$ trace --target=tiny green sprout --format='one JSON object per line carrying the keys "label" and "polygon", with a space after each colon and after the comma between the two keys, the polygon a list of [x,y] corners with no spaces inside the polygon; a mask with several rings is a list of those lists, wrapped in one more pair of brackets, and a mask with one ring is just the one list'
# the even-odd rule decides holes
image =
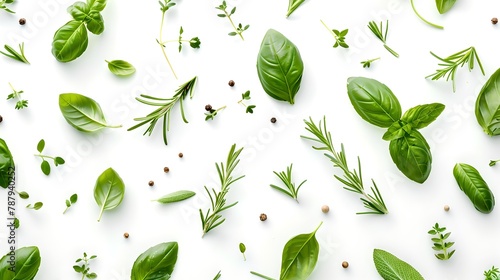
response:
{"label": "tiny green sprout", "polygon": [[495,166],[497,162],[500,162],[500,160],[490,160],[489,166]]}
{"label": "tiny green sprout", "polygon": [[375,61],[380,59],[380,57],[377,57],[377,58],[365,60],[366,61],[359,62],[362,64],[363,68],[368,68],[372,65],[370,64]]}
{"label": "tiny green sprout", "polygon": [[29,204],[26,206],[26,208],[31,209],[38,210],[42,208],[43,204],[42,202],[37,202],[33,205]]}
{"label": "tiny green sprout", "polygon": [[45,159],[51,159],[56,167],[65,163],[65,160],[59,156],[55,157],[44,155],[42,153],[45,147],[45,143],[44,139],[42,139],[38,142],[37,147],[39,154],[35,154],[35,156],[42,158],[41,169],[44,174],[48,176],[51,172],[51,168],[49,162]]}
{"label": "tiny green sprout", "polygon": [[250,113],[253,114],[253,109],[257,106],[255,105],[247,105],[242,101],[246,100],[250,100],[251,98],[250,94],[250,90],[245,91],[247,92],[242,93],[242,99],[237,103],[241,104],[246,107],[246,113]]}
{"label": "tiny green sprout", "polygon": [[63,213],[64,215],[68,209],[74,204],[77,202],[78,196],[76,193],[72,195],[71,194],[70,198],[65,201],[66,207],[66,208]]}

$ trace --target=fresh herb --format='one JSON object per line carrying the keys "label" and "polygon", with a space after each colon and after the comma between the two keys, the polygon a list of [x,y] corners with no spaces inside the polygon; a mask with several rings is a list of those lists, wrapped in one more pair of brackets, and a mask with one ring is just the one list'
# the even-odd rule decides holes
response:
{"label": "fresh herb", "polygon": [[285,188],[281,188],[275,185],[271,184],[270,186],[275,189],[289,196],[294,199],[298,202],[298,193],[301,187],[307,180],[305,180],[298,185],[298,187],[296,187],[292,180],[292,170],[293,164],[289,164],[291,166],[287,167],[286,172],[284,171],[278,173],[274,170],[273,172],[283,183],[286,187],[286,190]]}
{"label": "fresh herb", "polygon": [[424,280],[421,274],[414,268],[409,264],[386,251],[379,249],[374,249],[373,254],[373,260],[376,268],[378,272],[383,279],[388,280]]}
{"label": "fresh herb", "polygon": [[64,117],[68,123],[76,129],[83,132],[95,132],[104,128],[120,128],[122,125],[112,125],[108,124],[100,106],[95,100],[80,94],[74,93],[64,93],[59,95],[59,107]]}
{"label": "fresh herb", "polygon": [[236,27],[231,17],[235,12],[237,7],[233,7],[229,13],[227,10],[227,6],[226,1],[222,1],[222,4],[216,7],[215,8],[222,11],[224,13],[222,14],[217,14],[217,16],[222,17],[222,18],[227,17],[229,20],[232,26],[235,31],[233,32],[229,32],[228,35],[230,36],[234,36],[239,35],[242,40],[244,40],[242,33],[249,28],[250,25],[247,25],[243,26],[240,22]]}
{"label": "fresh herb", "polygon": [[488,213],[492,212],[495,204],[494,196],[488,185],[482,177],[477,169],[470,165],[462,163],[458,163],[454,166],[453,173],[457,183],[462,191],[467,195],[473,204],[476,209],[482,213]]}
{"label": "fresh herb", "polygon": [[185,123],[189,123],[185,117],[183,106],[183,100],[189,95],[192,99],[194,87],[196,83],[197,77],[195,77],[183,84],[176,90],[174,95],[170,98],[160,98],[142,94],[140,96],[143,98],[136,98],[137,101],[147,105],[159,107],[145,117],[137,118],[133,120],[141,122],[131,127],[127,130],[130,131],[149,123],[149,125],[143,135],[151,135],[159,119],[163,118],[163,136],[164,144],[167,145],[167,131],[169,131],[170,117],[170,113],[175,104],[180,103],[180,109],[182,118]]}
{"label": "fresh herb", "polygon": [[218,112],[226,108],[226,106],[224,106],[217,109],[214,109],[210,108],[210,109],[206,111],[209,111],[205,113],[205,121],[212,120],[213,120],[215,116],[216,116]]}
{"label": "fresh herb", "polygon": [[242,254],[244,258],[244,261],[246,261],[246,255],[245,257],[246,248],[245,244],[241,243],[239,245],[239,249]]}
{"label": "fresh herb", "polygon": [[[315,235],[317,231],[322,224],[322,221],[319,226],[311,233],[303,234],[298,235],[289,240],[285,245],[282,254],[281,270],[279,280],[306,279],[312,274],[317,263],[320,247]],[[252,271],[250,273],[265,279],[274,280],[274,279]]]}
{"label": "fresh herb", "polygon": [[45,142],[43,138],[38,142],[37,147],[39,154],[35,154],[35,156],[42,158],[41,168],[42,172],[46,175],[48,176],[50,174],[51,168],[49,162],[45,158],[53,160],[55,166],[62,165],[65,163],[65,160],[59,156],[55,157],[44,155],[42,155],[43,150],[45,146]]}
{"label": "fresh herb", "polygon": [[29,204],[26,206],[26,208],[31,209],[38,210],[42,208],[43,207],[43,203],[41,202],[37,202],[33,205]]}
{"label": "fresh herb", "polygon": [[120,205],[124,197],[125,193],[125,186],[123,181],[117,172],[113,168],[108,168],[99,176],[96,182],[94,189],[94,197],[96,202],[100,208],[100,213],[98,218],[98,222],[100,221],[104,210],[110,210],[115,208]]}
{"label": "fresh herb", "polygon": [[[414,4],[414,0],[410,0],[412,8],[415,14],[423,21],[427,24],[431,26],[439,29],[443,29],[444,27],[430,22],[421,16],[417,11]],[[438,1],[440,0],[436,0]],[[438,8],[439,10],[439,7]]]}
{"label": "fresh herb", "polygon": [[[475,107],[475,111],[476,119],[479,124],[483,129],[486,134],[492,136],[500,135],[500,118],[498,117],[500,114],[500,68],[495,71],[483,86],[476,100]],[[492,166],[492,163],[489,164]]]}
{"label": "fresh herb", "polygon": [[362,64],[363,68],[368,68],[372,65],[370,64],[375,61],[380,59],[380,57],[377,57],[377,58],[365,60],[366,61],[359,62]]}
{"label": "fresh herb", "polygon": [[343,178],[336,175],[333,176],[346,186],[342,187],[345,189],[362,195],[360,199],[365,207],[371,211],[359,212],[356,214],[387,214],[388,212],[385,203],[374,180],[372,178],[373,187],[370,188],[372,194],[366,193],[362,179],[361,164],[359,157],[358,158],[358,170],[354,169],[351,171],[348,165],[343,144],[341,144],[341,151],[337,153],[333,145],[331,134],[326,127],[326,119],[324,116],[323,121],[323,127],[320,120],[317,126],[310,117],[310,121],[304,120],[306,126],[306,130],[316,137],[312,137],[302,136],[300,137],[322,144],[322,146],[313,146],[313,149],[323,151],[327,151],[323,154],[331,160],[335,167],[342,169],[343,173]]}
{"label": "fresh herb", "polygon": [[114,75],[119,76],[129,76],[135,73],[136,70],[134,66],[128,62],[123,60],[114,60],[110,61],[106,60],[104,61],[108,63],[108,68]]}
{"label": "fresh herb", "polygon": [[253,109],[257,106],[255,105],[248,105],[248,106],[242,101],[246,100],[250,100],[251,99],[250,92],[248,89],[245,93],[242,93],[242,98],[238,103],[246,107],[246,113],[253,113]]}
{"label": "fresh herb", "polygon": [[224,211],[236,205],[239,202],[235,202],[229,205],[226,205],[226,196],[230,190],[230,186],[235,182],[243,178],[243,175],[233,179],[232,174],[234,170],[237,166],[240,160],[238,158],[243,148],[236,150],[236,144],[232,144],[225,164],[222,162],[215,164],[219,176],[221,189],[218,193],[213,187],[211,192],[207,187],[204,187],[211,201],[211,209],[208,209],[205,214],[199,209],[200,216],[202,224],[203,235],[220,225],[225,221],[221,214]]}
{"label": "fresh herb", "polygon": [[286,16],[287,18],[304,2],[306,1],[304,0],[289,0],[289,4],[288,9]]}
{"label": "fresh herb", "polygon": [[78,195],[76,193],[72,195],[71,194],[70,198],[65,201],[66,208],[63,213],[64,215],[68,209],[74,204],[76,203],[78,199]]}
{"label": "fresh herb", "polygon": [[188,199],[188,198],[192,197],[197,193],[190,191],[183,190],[179,191],[173,192],[153,201],[160,202],[158,203],[166,204],[173,203]]}
{"label": "fresh herb", "polygon": [[496,163],[500,162],[500,160],[490,160],[489,166],[495,166],[496,164]]}
{"label": "fresh herb", "polygon": [[487,271],[486,272],[485,270],[483,275],[486,277],[485,280],[499,280],[500,278],[500,269],[495,267],[496,266],[492,266],[492,268]]}
{"label": "fresh herb", "polygon": [[94,255],[93,255],[89,257],[88,256],[86,252],[83,253],[83,258],[78,258],[75,262],[78,264],[73,266],[74,271],[82,274],[82,280],[86,278],[91,279],[95,279],[97,278],[97,274],[93,272],[90,272],[90,268],[89,264],[90,260],[94,259],[98,256]]}
{"label": "fresh herb", "polygon": [[182,37],[182,35],[184,31],[182,26],[181,25],[179,32],[179,36],[177,41],[179,45],[178,46],[178,51],[181,52],[183,42],[185,42],[189,43],[190,47],[196,49],[196,48],[200,48],[200,44],[201,44],[200,40],[198,37],[194,37],[189,40],[184,40]]}
{"label": "fresh herb", "polygon": [[163,2],[159,0],[160,7],[161,5],[160,9],[162,13],[162,17],[161,21],[159,39],[157,39],[157,42],[160,46],[163,54],[176,80],[178,78],[168,57],[166,53],[165,48],[163,37],[163,30],[165,19],[165,15],[168,10],[172,7],[176,5],[176,3],[171,1],[172,0],[163,0]]}
{"label": "fresh herb", "polygon": [[10,4],[14,3],[15,0],[0,0],[0,9],[1,9],[9,13],[10,13],[14,14],[15,12],[10,9],[6,6],[6,4]]}
{"label": "fresh herb", "polygon": [[436,251],[442,251],[442,253],[435,254],[436,257],[441,260],[447,260],[451,258],[455,251],[456,250],[449,251],[449,249],[453,246],[455,242],[446,242],[446,241],[451,234],[451,232],[445,233],[444,232],[446,231],[446,227],[439,227],[439,223],[436,223],[432,228],[432,229],[428,231],[428,234],[435,236],[430,239],[434,242],[432,248]]}
{"label": "fresh herb", "polygon": [[[15,250],[13,254],[9,253],[3,256],[0,260],[0,274],[3,280],[12,279],[34,279],[39,269],[41,262],[41,258],[39,248],[35,246],[29,247],[23,247]],[[15,269],[13,269],[13,265],[11,263],[12,259],[12,255],[16,256],[15,257]]]}
{"label": "fresh herb", "polygon": [[443,14],[447,12],[453,7],[456,2],[456,0],[436,0],[436,6],[440,14]]}
{"label": "fresh herb", "polygon": [[400,55],[393,50],[386,44],[387,36],[389,26],[389,22],[387,19],[385,27],[385,33],[383,30],[383,22],[380,22],[379,26],[374,21],[370,21],[368,25],[369,28],[376,37],[382,42],[384,47],[393,55],[396,57],[400,57],[398,56]]}
{"label": "fresh herb", "polygon": [[16,190],[15,189],[16,194],[17,192],[19,196],[21,199],[27,199],[29,198],[29,194],[27,192],[23,191],[19,192]]}
{"label": "fresh herb", "polygon": [[219,277],[223,276],[221,275],[221,271],[219,271],[216,276],[215,276],[213,280],[217,280],[221,278]]}
{"label": "fresh herb", "polygon": [[341,31],[334,29],[330,29],[321,19],[320,21],[324,26],[333,36],[336,42],[335,43],[333,46],[333,48],[337,48],[339,46],[345,48],[349,48],[349,47],[345,42],[345,37],[348,33],[348,29],[346,29]]}
{"label": "fresh herb", "polygon": [[178,242],[165,242],[152,247],[147,250],[137,257],[133,265],[131,272],[131,280],[158,279],[170,279],[176,264],[178,253]]}
{"label": "fresh herb", "polygon": [[8,57],[21,62],[28,64],[30,64],[25,55],[24,50],[24,42],[20,44],[19,45],[20,52],[18,52],[8,45],[4,45],[5,50],[8,52],[9,53],[7,53],[0,51],[0,53]]}
{"label": "fresh herb", "polygon": [[12,91],[13,92],[8,95],[7,100],[13,99],[17,99],[16,106],[15,104],[15,109],[19,110],[28,107],[28,100],[24,100],[21,98],[21,94],[25,92],[22,90],[19,91],[15,90],[11,83],[9,83],[10,88],[11,88]]}
{"label": "fresh herb", "polygon": [[12,180],[14,180],[13,176],[15,175],[15,165],[13,157],[5,141],[0,138],[0,187],[5,189],[9,188],[11,190],[16,189],[10,186]]}
{"label": "fresh herb", "polygon": [[437,80],[441,78],[446,77],[446,82],[451,78],[453,86],[453,93],[456,89],[455,82],[455,73],[459,66],[462,67],[466,64],[468,65],[469,71],[473,71],[475,59],[478,64],[483,75],[485,75],[485,73],[480,60],[476,51],[474,47],[470,47],[445,58],[442,58],[430,51],[431,55],[441,61],[438,65],[444,67],[436,70],[436,73],[429,75],[424,78],[432,77],[432,80]]}
{"label": "fresh herb", "polygon": [[14,223],[14,228],[17,229],[20,227],[20,221],[16,216],[14,219],[13,225]]}
{"label": "fresh herb", "polygon": [[291,104],[294,104],[294,99],[300,88],[304,67],[304,65],[299,50],[289,39],[279,32],[273,29],[269,29],[262,40],[257,60],[257,72],[262,86],[265,92],[272,98],[282,101],[287,101]]}

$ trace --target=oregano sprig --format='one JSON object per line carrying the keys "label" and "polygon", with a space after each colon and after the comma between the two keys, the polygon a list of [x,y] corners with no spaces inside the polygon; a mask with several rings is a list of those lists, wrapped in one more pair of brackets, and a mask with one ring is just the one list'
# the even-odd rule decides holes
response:
{"label": "oregano sprig", "polygon": [[361,61],[360,63],[362,64],[363,68],[368,68],[372,65],[370,64],[375,61],[380,59],[380,57],[377,57],[377,58],[365,60],[366,61]]}
{"label": "oregano sprig", "polygon": [[64,215],[68,209],[74,204],[76,203],[78,199],[78,195],[75,193],[76,194],[71,195],[69,199],[66,199],[65,204],[66,204],[66,208],[63,213]]}
{"label": "oregano sprig", "polygon": [[438,223],[435,223],[431,230],[428,231],[428,234],[435,236],[430,239],[434,242],[432,247],[435,251],[439,251],[443,253],[435,254],[436,258],[443,260],[447,260],[451,258],[455,251],[455,250],[450,251],[449,249],[453,246],[455,242],[445,242],[451,234],[451,232],[445,233],[447,227],[440,227]]}
{"label": "oregano sprig", "polygon": [[246,25],[244,26],[240,23],[236,26],[233,21],[231,17],[236,11],[236,7],[233,7],[229,13],[227,10],[227,6],[226,1],[222,1],[222,2],[219,6],[215,7],[217,9],[222,11],[224,13],[218,14],[217,15],[217,16],[222,17],[227,17],[229,20],[232,26],[235,31],[233,32],[229,32],[228,35],[230,36],[234,36],[239,35],[242,40],[244,40],[242,33],[250,27],[250,25]]}
{"label": "oregano sprig", "polygon": [[292,179],[292,170],[293,164],[290,164],[289,168],[288,166],[285,173],[285,171],[279,172],[273,171],[273,172],[282,182],[285,185],[286,189],[284,188],[279,187],[276,185],[271,184],[270,186],[275,189],[289,196],[298,202],[298,193],[301,187],[307,180],[302,181],[296,188],[295,184]]}
{"label": "oregano sprig", "polygon": [[7,53],[0,51],[0,53],[8,57],[26,64],[30,64],[30,63],[27,59],[24,52],[24,42],[23,42],[19,44],[19,48],[20,50],[18,53],[15,49],[8,45],[4,45],[5,50],[8,52],[9,53]]}
{"label": "oregano sprig", "polygon": [[250,113],[253,114],[253,109],[256,108],[256,105],[247,105],[242,101],[246,100],[250,100],[251,99],[250,92],[248,89],[246,92],[242,93],[242,98],[238,103],[246,107],[246,113]]}
{"label": "oregano sprig", "polygon": [[334,38],[336,42],[334,43],[333,48],[337,48],[339,46],[345,48],[349,48],[348,44],[346,43],[345,42],[345,37],[348,33],[348,29],[346,29],[341,31],[334,29],[330,29],[321,19],[320,21],[327,30],[331,33]]}
{"label": "oregano sprig", "polygon": [[53,160],[55,166],[63,165],[66,161],[64,159],[58,156],[55,157],[44,155],[42,153],[45,147],[45,143],[44,139],[42,139],[38,142],[37,147],[39,154],[35,154],[35,156],[42,158],[41,168],[42,172],[46,175],[48,176],[51,172],[51,168],[49,162],[45,159],[49,159]]}
{"label": "oregano sprig", "polygon": [[73,266],[74,271],[82,274],[82,280],[86,278],[91,279],[95,279],[97,278],[97,274],[93,272],[90,272],[89,261],[98,257],[95,255],[93,255],[89,257],[88,256],[86,252],[83,253],[83,258],[78,258],[75,262],[78,264]]}
{"label": "oregano sprig", "polygon": [[10,88],[11,88],[12,91],[13,92],[8,95],[7,100],[13,99],[17,99],[16,106],[15,104],[15,109],[19,110],[28,107],[28,100],[25,100],[21,98],[21,94],[25,92],[22,90],[19,91],[15,90],[11,83],[9,83]]}
{"label": "oregano sprig", "polygon": [[389,28],[389,22],[387,19],[384,32],[383,23],[382,21],[378,26],[374,21],[370,21],[368,25],[368,27],[377,38],[382,42],[384,47],[393,55],[396,57],[399,57],[399,54],[389,47],[386,43],[388,30]]}

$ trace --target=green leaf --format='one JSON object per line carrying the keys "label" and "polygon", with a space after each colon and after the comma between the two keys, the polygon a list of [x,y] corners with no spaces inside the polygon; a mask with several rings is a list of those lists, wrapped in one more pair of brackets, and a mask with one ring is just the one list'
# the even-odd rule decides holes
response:
{"label": "green leaf", "polygon": [[72,204],[76,203],[78,199],[78,195],[76,193],[72,195],[71,194],[70,201]]}
{"label": "green leaf", "polygon": [[44,160],[43,160],[41,164],[41,169],[44,174],[48,176],[50,173],[51,169],[49,164],[48,161]]}
{"label": "green leaf", "polygon": [[457,0],[436,0],[436,5],[438,10],[440,14],[443,14],[449,11],[454,5],[456,1]]}
{"label": "green leaf", "polygon": [[301,234],[294,237],[287,242],[283,250],[280,276],[279,280],[286,280],[307,279],[313,271],[316,265],[319,253],[319,245],[315,236],[317,230],[318,230],[322,223],[312,233],[306,234]]}
{"label": "green leaf", "polygon": [[3,139],[0,138],[0,187],[5,188],[7,188],[10,184],[14,177],[15,171],[15,165],[13,157],[6,143]]}
{"label": "green leaf", "polygon": [[374,249],[373,254],[373,258],[375,266],[378,272],[384,280],[424,280],[421,274],[414,268],[409,264],[393,255],[390,253],[380,249]]}
{"label": "green leaf", "polygon": [[85,3],[80,1],[77,1],[72,5],[67,8],[67,12],[72,16],[75,21],[84,21],[88,15],[90,11],[90,10],[89,6]]}
{"label": "green leaf", "polygon": [[59,107],[64,117],[68,123],[79,131],[88,132],[94,132],[107,127],[122,127],[120,126],[111,126],[107,124],[103,113],[99,104],[91,98],[75,93],[65,93],[59,95]]}
{"label": "green leaf", "polygon": [[45,142],[44,139],[42,139],[38,142],[37,147],[37,149],[41,154],[45,146]]}
{"label": "green leaf", "polygon": [[67,207],[70,207],[71,206],[71,202],[68,200],[66,200],[65,203]]}
{"label": "green leaf", "polygon": [[[75,265],[74,264],[73,268],[75,272],[80,273],[84,270],[83,269],[81,266]],[[82,260],[80,258],[79,261],[77,259],[77,263],[78,262]]]}
{"label": "green leaf", "polygon": [[18,193],[21,199],[27,199],[29,198],[29,194],[27,192],[23,191],[22,191]]}
{"label": "green leaf", "polygon": [[85,19],[87,26],[88,31],[96,35],[99,35],[103,33],[105,28],[104,25],[104,21],[102,16],[100,12],[91,11]]}
{"label": "green leaf", "polygon": [[438,103],[432,103],[430,104],[418,105],[406,111],[402,117],[401,120],[411,125],[412,128],[419,129],[424,128],[437,119],[438,116],[442,113],[445,108],[445,105]]}
{"label": "green leaf", "polygon": [[107,64],[108,62],[108,67],[111,72],[117,76],[129,76],[133,74],[136,70],[134,66],[128,62],[123,60],[118,60],[108,61],[106,60]]}
{"label": "green leaf", "polygon": [[387,86],[373,79],[362,77],[350,77],[347,82],[347,90],[350,101],[357,113],[366,121],[374,125],[385,128],[390,126],[395,122],[400,119],[402,112],[400,104],[397,98]]}
{"label": "green leaf", "polygon": [[76,59],[82,55],[87,48],[88,44],[88,37],[87,30],[85,26],[84,22],[73,20],[71,20],[64,25],[56,31],[53,38],[52,47],[52,53],[57,60],[61,62],[69,62]]}
{"label": "green leaf", "polygon": [[286,16],[287,17],[291,15],[305,0],[289,0],[289,4],[288,9]]}
{"label": "green leaf", "polygon": [[11,255],[8,253],[0,259],[0,280],[33,280],[37,274],[41,261],[40,253],[38,247],[34,246],[24,247],[18,249],[14,251],[15,257],[15,273],[10,269],[12,266],[7,262],[10,261]]}
{"label": "green leaf", "polygon": [[165,204],[177,202],[187,199],[195,195],[197,193],[190,191],[185,190],[181,190],[179,191],[173,192],[162,197],[154,201],[156,201],[160,203]]}
{"label": "green leaf", "polygon": [[87,4],[90,8],[92,11],[96,11],[99,12],[103,11],[106,6],[106,0],[87,0]]}
{"label": "green leaf", "polygon": [[483,213],[489,213],[493,210],[495,203],[494,196],[487,184],[484,180],[480,174],[477,169],[470,165],[463,163],[457,163],[454,167],[453,174],[459,187],[469,198],[477,210]]}
{"label": "green leaf", "polygon": [[36,202],[33,207],[34,210],[38,210],[42,208],[43,207],[43,203],[41,202]]}
{"label": "green leaf", "polygon": [[14,226],[17,230],[20,226],[20,220],[16,217],[15,219],[14,217],[14,223],[13,221],[14,225]]}
{"label": "green leaf", "polygon": [[125,191],[125,186],[123,181],[117,172],[111,168],[107,168],[98,178],[95,185],[94,190],[94,197],[96,202],[101,209],[99,216],[98,221],[100,221],[103,213],[103,211],[113,209],[120,205],[124,197]]}
{"label": "green leaf", "polygon": [[245,253],[246,251],[246,246],[242,243],[239,244],[239,249],[241,253]]}
{"label": "green leaf", "polygon": [[61,165],[65,163],[65,160],[63,158],[59,157],[55,157],[54,161],[56,166]]}
{"label": "green leaf", "polygon": [[294,104],[294,99],[300,88],[304,66],[300,53],[297,47],[281,33],[273,29],[269,29],[262,40],[257,60],[257,70],[259,79],[263,88],[268,95],[275,99],[282,101],[287,101],[291,104]]}
{"label": "green leaf", "polygon": [[249,105],[248,107],[247,105],[246,112],[247,113],[251,113],[252,115],[254,111],[252,110],[257,107],[255,106],[257,105]]}
{"label": "green leaf", "polygon": [[432,155],[431,156],[430,148],[427,142],[420,132],[412,129],[411,133],[407,134],[400,138],[390,141],[389,150],[393,161],[401,172],[407,177],[415,182],[422,183],[427,179],[431,171]]}
{"label": "green leaf", "polygon": [[383,140],[389,141],[401,138],[402,137],[408,132],[406,131],[411,131],[411,126],[408,124],[404,124],[404,122],[400,121],[396,121],[390,126],[383,136]]}
{"label": "green leaf", "polygon": [[140,255],[134,262],[131,272],[131,280],[169,280],[176,264],[178,252],[178,242],[165,242],[167,243],[162,243],[150,248]]}
{"label": "green leaf", "polygon": [[493,136],[500,135],[500,67],[488,80],[481,89],[476,101],[475,106],[475,112],[476,118],[479,124],[483,129],[486,134]]}
{"label": "green leaf", "polygon": [[97,274],[95,273],[89,273],[91,274],[87,274],[86,277],[89,279],[96,279],[97,278]]}

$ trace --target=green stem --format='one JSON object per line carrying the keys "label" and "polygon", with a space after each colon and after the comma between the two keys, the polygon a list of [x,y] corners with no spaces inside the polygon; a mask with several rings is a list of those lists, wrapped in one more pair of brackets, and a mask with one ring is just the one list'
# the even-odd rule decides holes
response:
{"label": "green stem", "polygon": [[[176,80],[178,78],[168,57],[165,50],[163,45],[161,43],[160,45],[161,49],[164,56]],[[163,34],[163,30],[165,15],[165,11],[164,13],[163,11],[162,16],[160,31],[159,42],[162,42]]]}
{"label": "green stem", "polygon": [[106,127],[111,128],[120,128],[123,126],[121,125],[106,125]]}
{"label": "green stem", "polygon": [[337,37],[329,27],[320,19],[320,21],[327,30],[332,34],[334,38],[338,38]]}
{"label": "green stem", "polygon": [[414,5],[414,0],[410,0],[412,8],[415,14],[423,21],[429,25],[439,29],[444,29],[444,27],[430,22],[423,18],[417,11]]}
{"label": "green stem", "polygon": [[241,31],[240,33],[234,24],[230,16],[225,9],[224,12],[229,20],[230,20],[230,22],[234,30],[236,31],[243,41],[244,41],[244,39],[241,33]]}
{"label": "green stem", "polygon": [[104,208],[104,204],[101,208],[97,222],[98,221],[99,223],[101,219],[103,214]]}
{"label": "green stem", "polygon": [[43,159],[48,158],[54,160],[56,159],[53,157],[40,154],[36,155],[38,154],[35,154],[33,155],[39,157]]}
{"label": "green stem", "polygon": [[250,271],[251,274],[258,276],[264,279],[270,280],[274,280],[276,279],[272,278],[266,276],[253,271]]}
{"label": "green stem", "polygon": [[66,207],[66,208],[63,212],[64,215],[70,207]]}
{"label": "green stem", "polygon": [[398,58],[399,56],[399,54],[390,48],[388,45],[384,44],[384,46],[386,49],[387,50],[393,55]]}
{"label": "green stem", "polygon": [[9,81],[9,85],[12,90],[14,95],[16,99],[21,100],[21,98],[19,94],[14,88],[10,82]]}
{"label": "green stem", "polygon": [[84,280],[84,279],[86,275],[85,273],[82,273],[82,279],[80,280]]}

